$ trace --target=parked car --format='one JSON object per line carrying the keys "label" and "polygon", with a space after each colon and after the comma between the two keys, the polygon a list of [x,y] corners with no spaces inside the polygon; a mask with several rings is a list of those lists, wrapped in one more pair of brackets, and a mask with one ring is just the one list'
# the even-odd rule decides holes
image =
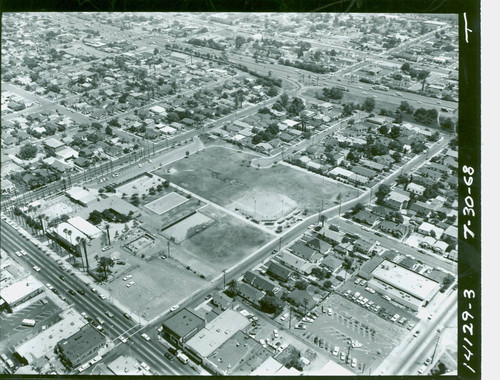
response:
{"label": "parked car", "polygon": [[150,341],[150,337],[145,333],[144,333],[140,336],[147,341]]}

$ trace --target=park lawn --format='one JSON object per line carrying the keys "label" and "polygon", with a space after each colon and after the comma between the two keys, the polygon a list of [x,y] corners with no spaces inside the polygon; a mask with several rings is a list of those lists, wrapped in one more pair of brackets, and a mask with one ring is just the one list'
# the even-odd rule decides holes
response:
{"label": "park lawn", "polygon": [[192,268],[197,268],[196,271],[203,274],[208,277],[212,277],[221,273],[223,269],[227,269],[241,260],[271,240],[273,236],[234,217],[229,215],[225,215],[216,221],[206,229],[196,234],[183,242],[180,246],[182,250],[182,258],[183,262],[187,260]]}
{"label": "park lawn", "polygon": [[342,194],[343,201],[356,197],[356,190],[340,183],[335,183],[317,175],[285,165],[278,165],[268,168],[255,168],[247,165],[256,156],[221,147],[214,147],[190,156],[186,159],[175,162],[155,172],[159,176],[221,206],[225,206],[248,194],[260,191],[265,192],[272,192],[285,195],[295,201],[300,209],[308,209],[314,212],[318,212],[323,204],[324,209],[334,206],[339,194]]}

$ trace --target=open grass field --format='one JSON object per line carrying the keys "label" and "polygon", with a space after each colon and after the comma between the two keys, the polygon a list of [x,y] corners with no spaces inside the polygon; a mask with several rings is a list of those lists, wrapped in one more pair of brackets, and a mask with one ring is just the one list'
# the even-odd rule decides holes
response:
{"label": "open grass field", "polygon": [[213,220],[204,214],[198,213],[194,214],[166,229],[166,230],[162,233],[168,237],[173,237],[176,242],[181,242],[185,240],[188,236],[188,231],[193,228],[199,226],[200,232],[203,227]]}
{"label": "open grass field", "polygon": [[170,210],[187,201],[187,198],[183,197],[183,196],[173,192],[166,195],[156,200],[145,205],[146,208],[159,215],[161,215]]}
{"label": "open grass field", "polygon": [[325,209],[334,205],[338,195],[342,192],[344,201],[355,197],[356,191],[342,184],[333,183],[311,173],[300,171],[285,165],[276,165],[270,168],[255,168],[247,166],[248,162],[256,156],[238,152],[227,148],[215,147],[191,155],[187,158],[173,163],[155,172],[155,174],[196,194],[222,206],[226,206],[247,196],[252,193],[272,193],[284,195],[297,204],[298,209],[307,209],[311,212],[317,212],[321,209],[322,203]]}
{"label": "open grass field", "polygon": [[198,273],[202,274],[208,278],[218,275],[225,269],[230,267],[272,239],[273,236],[245,222],[211,206],[206,206],[197,213],[213,220],[206,229],[201,229],[192,236],[185,240],[180,244],[171,244],[171,255],[177,260],[190,267]]}

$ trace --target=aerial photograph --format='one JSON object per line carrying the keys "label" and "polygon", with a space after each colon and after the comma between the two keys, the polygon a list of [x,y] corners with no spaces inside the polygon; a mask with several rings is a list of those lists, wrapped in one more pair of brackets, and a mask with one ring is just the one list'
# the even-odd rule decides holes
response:
{"label": "aerial photograph", "polygon": [[284,376],[457,375],[458,199],[458,109],[459,19],[457,14],[335,13],[147,13],[26,12],[1,14],[1,86],[0,373],[8,375],[223,375]]}

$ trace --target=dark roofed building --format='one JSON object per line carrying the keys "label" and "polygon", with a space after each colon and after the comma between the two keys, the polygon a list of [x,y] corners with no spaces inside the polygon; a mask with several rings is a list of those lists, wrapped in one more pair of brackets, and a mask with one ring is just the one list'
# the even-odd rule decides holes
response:
{"label": "dark roofed building", "polygon": [[311,262],[317,262],[321,257],[321,255],[311,248],[307,246],[304,242],[299,241],[299,242],[294,243],[289,249],[296,255],[302,258]]}
{"label": "dark roofed building", "polygon": [[358,222],[364,223],[368,225],[372,226],[374,222],[378,219],[378,217],[372,213],[365,210],[361,210],[353,216],[353,219]]}
{"label": "dark roofed building", "polygon": [[280,281],[287,281],[290,276],[293,272],[291,270],[277,263],[273,262],[271,262],[267,270],[267,272],[270,276],[275,278],[279,280]]}
{"label": "dark roofed building", "polygon": [[380,256],[374,256],[369,260],[363,263],[359,270],[360,274],[362,272],[368,275],[384,261],[384,258]]}
{"label": "dark roofed building", "polygon": [[350,169],[352,172],[368,178],[372,178],[376,176],[377,172],[373,170],[366,168],[362,166],[355,166]]}
{"label": "dark roofed building", "polygon": [[334,271],[340,267],[341,267],[343,262],[332,255],[329,255],[325,257],[320,264],[320,265],[324,266],[333,271]]}
{"label": "dark roofed building", "polygon": [[188,309],[183,309],[178,312],[163,322],[163,331],[167,339],[179,346],[181,346],[205,326],[205,321],[199,316],[190,310]]}
{"label": "dark roofed building", "polygon": [[237,287],[238,291],[238,295],[245,299],[254,305],[259,305],[260,300],[265,296],[265,292],[261,291],[250,285],[242,282],[238,282]]}
{"label": "dark roofed building", "polygon": [[408,269],[413,270],[415,269],[415,267],[417,264],[416,260],[410,259],[412,258],[404,257],[399,263],[399,265]]}
{"label": "dark roofed building", "polygon": [[59,353],[62,361],[68,368],[74,368],[81,364],[85,361],[91,359],[96,356],[99,349],[105,346],[106,342],[106,337],[90,325],[85,325],[81,330],[68,338],[61,341],[57,344],[56,349]]}
{"label": "dark roofed building", "polygon": [[405,225],[399,224],[397,224],[391,221],[385,220],[383,220],[378,226],[380,230],[384,232],[389,233],[398,238],[399,238],[403,237],[406,233],[406,229]]}
{"label": "dark roofed building", "polygon": [[311,309],[316,305],[316,302],[312,296],[306,290],[294,289],[288,296],[291,302],[302,311],[306,312]]}
{"label": "dark roofed building", "polygon": [[307,239],[306,240],[306,245],[324,255],[332,248],[332,246],[326,242],[322,240],[315,237],[311,237]]}
{"label": "dark roofed building", "polygon": [[224,294],[220,292],[216,292],[218,293],[215,293],[212,299],[212,303],[220,308],[220,309],[225,310],[231,307],[232,303],[232,298],[231,298]]}
{"label": "dark roofed building", "polygon": [[271,292],[274,294],[279,293],[280,287],[276,285],[259,275],[248,270],[244,275],[243,280],[254,287],[265,292]]}

